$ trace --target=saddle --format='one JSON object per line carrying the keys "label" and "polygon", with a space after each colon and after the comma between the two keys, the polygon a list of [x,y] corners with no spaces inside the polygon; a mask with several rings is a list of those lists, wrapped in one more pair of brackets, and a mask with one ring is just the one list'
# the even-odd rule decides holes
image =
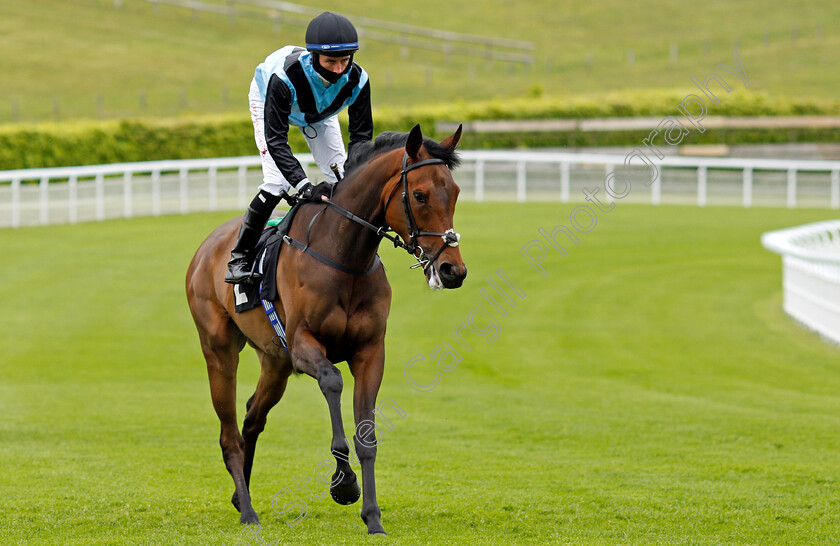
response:
{"label": "saddle", "polygon": [[267,224],[255,249],[252,270],[258,272],[262,275],[262,280],[259,284],[249,283],[234,284],[235,312],[240,313],[254,308],[260,305],[262,300],[273,302],[277,296],[276,275],[278,258],[285,236],[288,232],[294,217],[301,203],[297,203],[286,214],[281,217],[272,218]]}

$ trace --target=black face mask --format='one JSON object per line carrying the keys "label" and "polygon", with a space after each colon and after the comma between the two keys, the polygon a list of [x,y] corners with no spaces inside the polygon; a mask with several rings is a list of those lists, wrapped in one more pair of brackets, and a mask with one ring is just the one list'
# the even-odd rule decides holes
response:
{"label": "black face mask", "polygon": [[313,53],[311,57],[312,63],[317,73],[327,81],[332,84],[336,83],[343,75],[349,72],[352,67],[353,61],[353,54],[350,55],[350,59],[346,68],[342,73],[338,74],[330,71],[323,67],[319,61],[319,54]]}

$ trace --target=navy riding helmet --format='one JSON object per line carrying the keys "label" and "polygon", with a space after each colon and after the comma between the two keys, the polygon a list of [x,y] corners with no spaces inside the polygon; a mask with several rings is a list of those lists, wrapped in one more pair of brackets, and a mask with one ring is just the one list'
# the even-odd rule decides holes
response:
{"label": "navy riding helmet", "polygon": [[[334,83],[352,68],[353,55],[359,48],[358,35],[354,26],[350,20],[342,15],[330,12],[324,12],[313,19],[308,25],[305,36],[306,48],[311,52],[313,65],[317,72],[328,81]],[[342,57],[350,55],[350,62],[342,74],[337,74],[323,68],[318,61],[318,55],[334,57]]]}

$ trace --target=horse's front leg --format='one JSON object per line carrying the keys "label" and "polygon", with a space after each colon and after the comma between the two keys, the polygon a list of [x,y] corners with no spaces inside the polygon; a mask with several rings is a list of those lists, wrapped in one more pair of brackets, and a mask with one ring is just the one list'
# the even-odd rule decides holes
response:
{"label": "horse's front leg", "polygon": [[376,499],[375,475],[374,466],[377,453],[374,414],[376,399],[383,375],[384,365],[384,338],[364,347],[349,361],[355,379],[354,398],[354,411],[356,430],[354,441],[357,456],[361,464],[363,487],[363,503],[360,515],[367,526],[369,534],[382,535],[386,534],[381,522],[381,512]]}
{"label": "horse's front leg", "polygon": [[296,335],[291,354],[296,369],[317,379],[320,388],[327,402],[330,414],[332,431],[331,452],[335,456],[337,465],[330,486],[331,496],[337,503],[347,505],[358,501],[361,492],[356,476],[349,464],[350,455],[349,446],[345,439],[340,404],[340,399],[343,388],[343,381],[340,371],[327,359],[324,347],[307,331],[299,331]]}

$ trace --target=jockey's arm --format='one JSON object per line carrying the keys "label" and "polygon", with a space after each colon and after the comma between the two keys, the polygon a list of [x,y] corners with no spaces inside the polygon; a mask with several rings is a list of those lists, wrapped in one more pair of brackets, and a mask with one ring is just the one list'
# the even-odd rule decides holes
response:
{"label": "jockey's arm", "polygon": [[360,143],[370,141],[373,136],[373,125],[371,109],[370,82],[368,81],[361,90],[354,103],[350,105],[348,109],[349,119],[349,131],[350,137],[348,149],[348,157],[352,155],[354,146]]}
{"label": "jockey's arm", "polygon": [[264,116],[266,145],[269,153],[283,176],[292,186],[298,187],[309,181],[304,170],[292,152],[288,142],[289,120],[292,99],[290,90],[284,82],[276,75],[272,75],[267,86]]}

